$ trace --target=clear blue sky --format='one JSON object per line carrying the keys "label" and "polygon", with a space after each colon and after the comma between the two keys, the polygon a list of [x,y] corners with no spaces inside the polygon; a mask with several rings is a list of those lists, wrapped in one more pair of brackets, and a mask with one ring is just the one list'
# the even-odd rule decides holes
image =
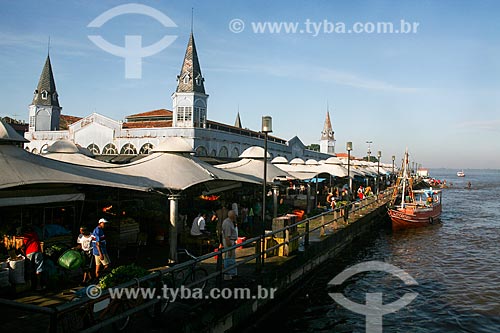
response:
{"label": "clear blue sky", "polygon": [[[259,130],[262,115],[272,115],[274,135],[287,139],[297,135],[305,144],[318,143],[328,104],[335,133],[337,152],[344,152],[346,141],[353,141],[355,156],[366,156],[367,141],[373,141],[371,152],[382,151],[382,161],[390,163],[392,154],[400,160],[405,148],[409,148],[412,160],[426,167],[473,168],[500,168],[500,5],[498,1],[202,1],[137,1],[167,15],[178,27],[165,27],[153,18],[144,15],[128,14],[113,18],[99,28],[89,28],[88,24],[105,11],[126,2],[122,1],[4,1],[0,10],[0,61],[2,68],[0,115],[27,120],[29,106],[47,54],[47,42],[50,35],[50,54],[63,113],[82,117],[96,112],[121,121],[128,115],[160,108],[172,109],[171,95],[175,89],[191,26],[191,8],[194,8],[194,32],[206,90],[209,95],[208,119],[233,124],[239,108],[243,127]],[[142,60],[142,79],[126,79],[124,59],[107,53],[92,43],[87,35],[98,35],[118,46],[124,46],[124,35],[142,35],[143,45],[153,44],[166,35],[178,36],[172,44],[160,52]],[[328,33],[321,29],[317,35],[306,31],[306,21],[322,25],[325,20],[351,28],[355,22],[393,22],[397,28],[401,20],[418,23],[417,32],[408,34]],[[298,22],[301,33],[254,33],[251,22]],[[231,32],[229,24],[234,18],[245,22],[245,29],[240,33]]]}

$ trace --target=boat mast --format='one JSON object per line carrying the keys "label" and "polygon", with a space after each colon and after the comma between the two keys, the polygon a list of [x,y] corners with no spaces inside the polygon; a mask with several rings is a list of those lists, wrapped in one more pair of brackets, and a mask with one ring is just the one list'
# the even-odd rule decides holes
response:
{"label": "boat mast", "polygon": [[407,147],[405,151],[404,166],[402,181],[403,181],[402,191],[401,208],[404,208],[405,196],[405,190],[407,177],[407,173],[408,155],[408,149]]}

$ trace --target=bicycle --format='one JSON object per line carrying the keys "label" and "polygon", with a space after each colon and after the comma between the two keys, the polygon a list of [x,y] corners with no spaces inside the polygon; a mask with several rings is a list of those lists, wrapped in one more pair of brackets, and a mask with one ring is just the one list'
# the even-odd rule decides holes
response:
{"label": "bicycle", "polygon": [[[208,271],[204,268],[198,266],[199,261],[196,261],[197,257],[189,252],[187,249],[178,249],[178,253],[185,253],[191,260],[195,260],[191,264],[179,270],[175,270],[175,268],[171,271],[167,272],[161,279],[163,290],[174,289],[181,287],[198,288],[205,292],[207,284]],[[162,295],[158,310],[160,314],[165,312],[172,300],[169,295]],[[148,312],[151,318],[155,316],[155,307],[151,307]]]}

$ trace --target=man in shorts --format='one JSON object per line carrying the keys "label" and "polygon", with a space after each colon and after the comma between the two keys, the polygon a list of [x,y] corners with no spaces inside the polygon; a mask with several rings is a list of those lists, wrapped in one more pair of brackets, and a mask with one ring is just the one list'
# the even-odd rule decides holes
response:
{"label": "man in shorts", "polygon": [[107,270],[111,261],[110,261],[106,246],[106,238],[103,230],[108,222],[106,219],[102,218],[98,221],[98,226],[94,230],[92,234],[92,240],[93,254],[95,259],[96,269],[95,274],[95,278],[98,279],[99,277],[99,273],[101,266],[104,266],[104,270]]}

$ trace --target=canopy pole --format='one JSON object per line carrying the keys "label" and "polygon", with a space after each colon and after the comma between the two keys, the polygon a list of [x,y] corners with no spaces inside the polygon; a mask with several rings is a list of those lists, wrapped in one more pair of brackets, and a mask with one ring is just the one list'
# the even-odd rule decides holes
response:
{"label": "canopy pole", "polygon": [[169,259],[173,261],[177,261],[177,238],[178,220],[179,222],[178,215],[178,202],[181,196],[177,194],[173,194],[168,197],[170,204],[170,213],[169,244]]}
{"label": "canopy pole", "polygon": [[273,185],[272,187],[273,199],[273,218],[276,218],[278,214],[278,198],[279,188],[277,185]]}

